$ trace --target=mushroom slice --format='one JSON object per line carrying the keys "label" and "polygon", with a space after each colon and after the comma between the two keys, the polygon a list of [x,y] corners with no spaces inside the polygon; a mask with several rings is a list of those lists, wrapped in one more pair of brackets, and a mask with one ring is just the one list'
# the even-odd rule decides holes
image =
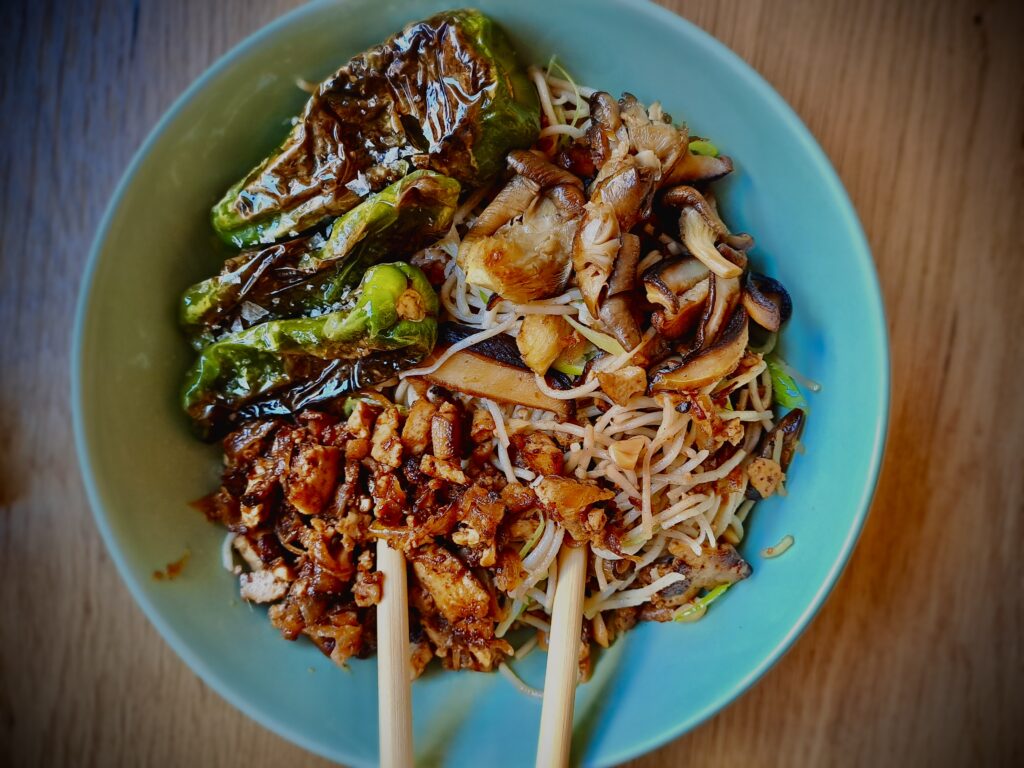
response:
{"label": "mushroom slice", "polygon": [[740,278],[722,278],[715,274],[712,278],[712,300],[708,303],[699,334],[700,346],[705,347],[713,344],[727,319],[732,317],[733,313],[741,298]]}
{"label": "mushroom slice", "polygon": [[640,221],[650,217],[654,193],[660,173],[656,159],[650,153],[644,156],[631,155],[608,162],[601,170],[590,191],[590,200],[609,205],[612,208],[622,230],[629,231]]}
{"label": "mushroom slice", "polygon": [[[532,371],[525,365],[514,341],[503,333],[454,354],[437,370],[421,378],[450,390],[503,402],[551,411],[560,417],[567,418],[571,413],[571,402],[550,397],[538,388]],[[450,345],[458,342],[475,330],[463,326],[445,324],[440,328],[438,344],[433,353],[423,364],[428,366]]]}
{"label": "mushroom slice", "polygon": [[502,188],[475,221],[464,240],[471,240],[477,237],[492,235],[501,227],[518,216],[522,215],[540,192],[540,185],[524,176],[515,176],[506,186]]}
{"label": "mushroom slice", "polygon": [[784,471],[788,469],[795,451],[805,423],[805,412],[798,407],[789,411],[778,423],[775,428],[766,433],[762,438],[758,452],[760,457],[765,458],[774,457],[774,448],[776,439],[781,435],[782,444],[779,462]]}
{"label": "mushroom slice", "polygon": [[523,176],[516,176],[485,210],[463,240],[458,253],[458,261],[470,284],[488,289],[512,301],[524,302],[556,295],[563,291],[571,271],[571,251],[579,215],[583,207],[582,190],[564,182],[543,193],[539,184]]}
{"label": "mushroom slice", "polygon": [[748,272],[744,278],[742,302],[751,319],[766,330],[776,332],[792,313],[792,304],[788,293],[781,283],[763,274]]}
{"label": "mushroom slice", "polygon": [[661,305],[668,309],[672,308],[674,299],[697,285],[709,276],[709,269],[696,258],[673,258],[663,260],[655,264],[644,273],[643,280],[648,300]]}
{"label": "mushroom slice", "polygon": [[721,237],[725,244],[734,249],[744,252],[751,250],[754,245],[754,240],[752,236],[746,233],[731,233],[722,220],[718,211],[717,200],[712,190],[707,190],[704,196],[711,213],[716,220],[716,226],[722,234]]}
{"label": "mushroom slice", "polygon": [[669,121],[665,120],[659,105],[655,103],[648,112],[631,94],[625,93],[619,102],[621,119],[626,128],[630,143],[637,153],[651,152],[658,159],[660,184],[668,183],[668,176],[687,153],[688,141],[688,133],[685,127],[677,128]]}
{"label": "mushroom slice", "polygon": [[615,259],[621,246],[619,223],[611,206],[591,200],[587,205],[574,239],[572,247],[572,261],[580,291],[592,315],[598,316],[601,294],[612,272]]}
{"label": "mushroom slice", "polygon": [[509,167],[519,175],[532,181],[542,188],[547,188],[565,184],[583,190],[583,181],[572,173],[551,163],[540,154],[527,150],[514,150],[508,154],[507,160]]}
{"label": "mushroom slice", "polygon": [[656,373],[651,386],[652,393],[667,391],[690,391],[699,389],[720,380],[734,371],[742,359],[748,342],[748,321],[746,312],[742,307],[738,307],[718,339],[709,347],[687,356],[676,369]]}
{"label": "mushroom slice", "polygon": [[608,331],[628,350],[634,349],[642,340],[642,334],[632,310],[630,301],[636,281],[636,274],[640,251],[640,241],[636,235],[626,233],[621,236],[621,245],[607,285],[607,295],[600,303],[598,316]]}
{"label": "mushroom slice", "polygon": [[626,129],[622,124],[619,106],[615,99],[607,92],[597,91],[588,100],[591,119],[591,125],[587,133],[587,140],[590,148],[594,166],[599,170],[615,155],[624,155],[628,150],[628,135]]}
{"label": "mushroom slice", "polygon": [[725,242],[717,244],[717,249],[719,253],[741,269],[745,271],[748,265],[748,258],[745,251],[733,248]]}
{"label": "mushroom slice", "polygon": [[656,312],[652,318],[652,323],[659,334],[669,339],[677,339],[692,329],[703,317],[711,290],[711,278],[706,278],[699,283],[676,298],[673,308]]}
{"label": "mushroom slice", "polygon": [[647,300],[664,308],[653,314],[652,322],[659,334],[668,338],[677,338],[691,329],[702,318],[710,290],[710,273],[703,263],[694,258],[668,260],[657,263],[645,272],[643,279]]}
{"label": "mushroom slice", "polygon": [[644,164],[633,155],[607,163],[602,169],[594,184],[573,243],[573,263],[581,292],[591,314],[599,317],[605,288],[621,246],[620,232],[627,232],[643,219],[649,217],[657,176],[657,170]]}
{"label": "mushroom slice", "polygon": [[564,220],[576,219],[582,215],[586,203],[586,199],[582,190],[573,185],[561,184],[551,188],[546,192]]}
{"label": "mushroom slice", "polygon": [[727,278],[735,278],[742,274],[742,269],[730,261],[718,251],[715,245],[717,233],[710,221],[698,208],[692,207],[684,210],[680,218],[680,235],[686,248],[696,257],[702,261],[716,275]]}
{"label": "mushroom slice", "polygon": [[725,156],[715,157],[695,154],[687,150],[672,168],[665,180],[665,184],[710,182],[721,178],[733,171],[733,164],[730,158]]}
{"label": "mushroom slice", "polygon": [[666,204],[683,210],[680,220],[680,234],[688,250],[695,256],[701,259],[712,271],[723,277],[738,277],[742,272],[742,267],[736,264],[724,255],[715,247],[718,240],[724,240],[732,247],[744,249],[751,246],[753,241],[747,236],[735,236],[731,234],[719,217],[714,202],[707,199],[691,186],[679,185],[668,190],[662,199]]}

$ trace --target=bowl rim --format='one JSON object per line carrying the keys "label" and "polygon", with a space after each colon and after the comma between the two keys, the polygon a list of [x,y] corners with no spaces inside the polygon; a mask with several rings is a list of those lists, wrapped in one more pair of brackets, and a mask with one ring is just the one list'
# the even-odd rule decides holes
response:
{"label": "bowl rim", "polygon": [[[838,202],[852,249],[859,254],[858,264],[866,291],[867,328],[878,350],[876,389],[881,394],[877,402],[868,471],[855,506],[857,510],[834,561],[808,605],[777,644],[767,652],[747,676],[674,725],[652,735],[632,741],[629,747],[607,755],[600,765],[614,765],[645,754],[698,727],[738,699],[769,671],[793,645],[822,607],[848,563],[865,524],[880,475],[889,422],[891,399],[891,356],[884,305],[877,272],[866,237],[855,208],[833,165],[805,124],[780,94],[746,61],[710,33],[672,11],[649,0],[601,0],[611,8],[646,15],[684,36],[695,36],[702,39],[733,76],[746,81],[772,104],[788,131],[798,140],[810,163]],[[70,372],[70,399],[75,450],[90,509],[107,550],[133,599],[169,646],[203,682],[234,707],[268,730],[315,754],[334,761],[345,752],[344,743],[332,750],[269,715],[243,697],[219,671],[191,648],[184,636],[159,612],[128,565],[108,518],[98,490],[88,446],[83,403],[83,336],[98,265],[114,217],[138,169],[182,109],[215,78],[232,65],[239,56],[255,48],[306,15],[320,13],[326,6],[347,5],[346,0],[313,0],[287,12],[253,32],[220,56],[173,101],[139,146],[115,188],[92,240],[77,296],[71,339]],[[343,758],[353,766],[368,765],[348,754]]]}

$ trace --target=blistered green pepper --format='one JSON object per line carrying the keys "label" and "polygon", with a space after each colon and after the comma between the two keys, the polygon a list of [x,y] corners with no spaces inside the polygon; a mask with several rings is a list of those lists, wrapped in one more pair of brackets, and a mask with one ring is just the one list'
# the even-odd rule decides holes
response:
{"label": "blistered green pepper", "polygon": [[269,321],[230,335],[206,347],[187,375],[182,404],[205,437],[215,437],[235,422],[276,414],[292,414],[306,407],[373,384],[392,376],[396,370],[417,363],[433,349],[437,333],[438,298],[420,269],[400,262],[377,265],[366,272],[358,288],[358,300],[352,309],[313,317]]}
{"label": "blistered green pepper", "polygon": [[369,197],[352,210],[335,220],[326,241],[321,237],[305,237],[270,246],[257,251],[247,251],[228,261],[221,274],[190,287],[184,294],[180,309],[180,322],[199,349],[223,332],[240,330],[259,322],[338,310],[367,268],[384,260],[402,259],[444,236],[450,230],[461,187],[454,179],[429,171],[417,171]]}
{"label": "blistered green pepper", "polygon": [[539,132],[539,111],[536,92],[518,63],[508,38],[492,20],[475,10],[449,11],[410,25],[384,43],[356,57],[320,85],[282,145],[228,191],[212,212],[213,225],[223,239],[239,247],[272,242],[307,230],[354,207],[369,191],[379,189],[416,168],[429,168],[455,178],[467,186],[477,186],[501,170],[509,149],[530,147]]}

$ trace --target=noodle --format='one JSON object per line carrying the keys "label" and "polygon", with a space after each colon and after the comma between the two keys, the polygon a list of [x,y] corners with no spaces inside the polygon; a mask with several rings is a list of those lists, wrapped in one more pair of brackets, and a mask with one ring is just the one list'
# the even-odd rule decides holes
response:
{"label": "noodle", "polygon": [[[627,288],[613,287],[614,270],[596,289],[571,261],[554,284],[516,294],[496,280],[469,283],[472,242],[468,234],[499,194],[501,182],[484,182],[456,203],[447,234],[418,253],[439,299],[438,323],[461,323],[468,335],[418,364],[375,386],[374,396],[397,404],[405,422],[433,445],[433,456],[420,444],[415,450],[399,435],[405,455],[388,466],[378,455],[378,435],[359,456],[365,470],[399,478],[407,507],[382,529],[405,526],[404,535],[429,518],[428,545],[458,560],[489,603],[488,640],[529,626],[537,631],[514,652],[505,640],[486,668],[496,669],[524,694],[540,698],[544,693],[524,683],[507,661],[521,659],[546,642],[558,579],[558,556],[569,532],[586,537],[571,543],[590,548],[583,607],[593,639],[605,648],[623,631],[618,609],[640,619],[696,621],[725,589],[721,584],[701,585],[694,576],[710,570],[716,557],[730,557],[731,570],[713,577],[728,581],[748,565],[731,546],[741,544],[754,502],[745,495],[766,486],[756,476],[765,456],[780,466],[802,447],[797,436],[776,427],[777,415],[767,351],[745,347],[731,366],[700,377],[700,387],[662,393],[663,374],[684,365],[717,341],[708,337],[708,312],[674,335],[661,324],[670,310],[644,300],[644,291],[669,268],[695,258],[682,242],[677,224],[643,214],[631,235],[642,235],[646,254],[627,264]],[[527,160],[541,162],[565,187],[588,207],[605,167],[576,172],[578,151],[596,165],[598,155],[578,140],[591,134],[592,88],[577,86],[553,60],[547,69],[528,68],[540,104],[541,128],[531,157],[514,159],[511,166],[528,179]],[[429,388],[425,380],[462,352],[489,339],[518,345],[520,361],[498,355],[500,365],[520,366],[508,384],[530,387],[530,395],[506,396],[502,369],[492,374],[499,382],[458,391],[458,382]],[[539,201],[548,188],[538,183],[504,228],[528,230],[520,249],[527,259],[541,259],[553,241]],[[663,192],[660,161],[651,150],[636,146],[631,123],[608,139],[608,157],[633,159],[651,169],[648,204]],[[296,558],[332,551],[316,536],[336,529],[292,512],[303,532],[281,543]],[[563,506],[548,500],[546,480],[555,475],[566,485],[602,500]],[[231,533],[221,543],[221,563],[237,574],[233,546],[249,563],[246,534]],[[581,225],[568,218],[557,255],[576,257]],[[634,328],[606,312],[606,301],[625,292]],[[571,379],[566,389],[554,388],[542,372],[550,365]],[[526,349],[538,327],[551,329],[539,356]],[[791,535],[763,551],[764,558],[779,556],[794,544]],[[377,512],[377,488],[361,497],[361,513]],[[554,412],[539,408],[530,381],[543,396],[560,402]],[[470,655],[457,647],[444,663],[465,664]],[[443,455],[437,447],[446,428],[456,433]],[[623,100],[623,114],[642,124],[643,116]],[[784,467],[781,479],[773,473],[774,493],[786,494]],[[656,102],[645,113],[654,124],[664,117]],[[815,392],[816,387],[780,361],[781,368]],[[545,454],[551,463],[530,463],[532,450]],[[516,253],[496,246],[488,259]],[[603,267],[618,270],[618,249]],[[694,189],[708,195],[705,182],[693,181]],[[372,528],[366,538],[389,535]],[[352,465],[345,452],[345,481]]]}

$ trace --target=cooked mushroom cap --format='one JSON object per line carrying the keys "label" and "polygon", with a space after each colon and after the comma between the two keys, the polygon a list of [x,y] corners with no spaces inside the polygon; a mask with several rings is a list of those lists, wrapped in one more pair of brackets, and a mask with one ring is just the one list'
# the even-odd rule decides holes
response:
{"label": "cooked mushroom cap", "polygon": [[621,235],[621,246],[614,263],[612,273],[608,281],[606,295],[600,302],[598,316],[605,327],[627,350],[632,350],[640,343],[642,336],[640,328],[633,311],[632,301],[640,252],[640,242],[638,237],[630,233]]}
{"label": "cooked mushroom cap", "polygon": [[583,189],[583,183],[581,179],[570,172],[551,163],[541,155],[535,152],[527,150],[514,150],[508,154],[507,163],[519,175],[527,178],[535,183],[542,189],[564,184]]}
{"label": "cooked mushroom cap", "polygon": [[593,185],[590,194],[591,200],[601,204],[607,204],[612,208],[621,228],[625,231],[631,230],[638,222],[649,217],[656,184],[660,173],[656,159],[632,155],[612,160],[603,167]]}
{"label": "cooked mushroom cap", "polygon": [[[550,411],[563,418],[571,414],[571,401],[550,398],[537,387],[533,373],[525,364],[514,341],[502,333],[455,354],[433,373],[426,374],[421,378],[447,389],[506,403],[518,404]],[[428,365],[450,346],[474,332],[472,328],[449,323],[442,326],[439,332],[438,346],[424,364]]]}
{"label": "cooked mushroom cap", "polygon": [[742,269],[720,253],[715,246],[717,233],[710,219],[697,207],[689,207],[684,210],[680,218],[680,236],[688,250],[718,276],[726,278],[736,278],[742,274]]}
{"label": "cooked mushroom cap", "polygon": [[[678,128],[665,118],[658,104],[653,105],[649,111],[629,93],[623,95],[619,102],[621,119],[626,128],[630,144],[638,154],[650,152],[657,158],[659,166],[659,185],[670,183],[669,179],[674,177],[674,170],[687,153],[688,141],[688,133],[685,126]],[[659,119],[653,119],[655,113]]]}
{"label": "cooked mushroom cap", "polygon": [[591,125],[587,135],[588,143],[590,147],[594,166],[599,169],[608,161],[616,150],[621,151],[620,146],[629,139],[622,124],[618,102],[609,94],[599,90],[590,97],[589,102]]}
{"label": "cooked mushroom cap", "polygon": [[718,338],[712,345],[685,358],[677,368],[656,374],[652,383],[652,392],[673,391],[688,391],[695,390],[713,383],[732,373],[739,364],[745,352],[748,340],[748,322],[746,312],[742,307],[737,307],[729,322]]}
{"label": "cooked mushroom cap", "polygon": [[572,247],[572,262],[576,272],[576,280],[589,310],[596,316],[599,312],[601,294],[612,272],[615,259],[621,246],[619,224],[611,205],[598,203],[592,200],[587,206],[575,236]]}
{"label": "cooked mushroom cap", "polygon": [[522,215],[540,192],[540,185],[523,176],[515,176],[505,187],[501,189],[488,206],[480,214],[467,234],[466,239],[494,234],[499,228],[518,216]]}
{"label": "cooked mushroom cap", "polygon": [[694,154],[686,150],[672,169],[669,177],[665,179],[666,184],[709,182],[722,178],[733,170],[733,164],[730,158],[724,156],[714,157]]}
{"label": "cooked mushroom cap", "polygon": [[781,326],[790,316],[792,309],[791,299],[782,284],[771,278],[758,273],[748,272],[744,278],[742,302],[752,320],[762,327],[770,331],[778,331]]}
{"label": "cooked mushroom cap", "polygon": [[561,183],[553,188],[554,194],[542,193],[539,183],[518,175],[498,195],[481,215],[461,244],[457,259],[470,284],[489,289],[507,299],[524,302],[556,295],[564,289],[571,270],[571,251],[581,205],[582,191],[569,184]]}
{"label": "cooked mushroom cap", "polygon": [[721,331],[727,319],[731,318],[737,305],[740,301],[741,291],[739,278],[723,278],[715,274],[712,278],[712,299],[708,302],[699,333],[700,346],[706,347],[713,344]]}
{"label": "cooked mushroom cap", "polygon": [[680,219],[680,234],[688,249],[711,269],[722,277],[738,277],[742,272],[744,264],[736,263],[739,259],[728,252],[724,255],[715,246],[720,240],[732,248],[744,251],[752,247],[753,241],[749,235],[733,235],[719,217],[714,198],[709,192],[707,198],[691,186],[679,185],[667,190],[662,199],[666,205],[683,209]]}
{"label": "cooked mushroom cap", "polygon": [[668,338],[677,338],[691,329],[702,317],[710,289],[709,271],[697,258],[663,260],[646,271],[643,279],[648,301],[664,308],[652,316],[652,322],[659,334]]}

